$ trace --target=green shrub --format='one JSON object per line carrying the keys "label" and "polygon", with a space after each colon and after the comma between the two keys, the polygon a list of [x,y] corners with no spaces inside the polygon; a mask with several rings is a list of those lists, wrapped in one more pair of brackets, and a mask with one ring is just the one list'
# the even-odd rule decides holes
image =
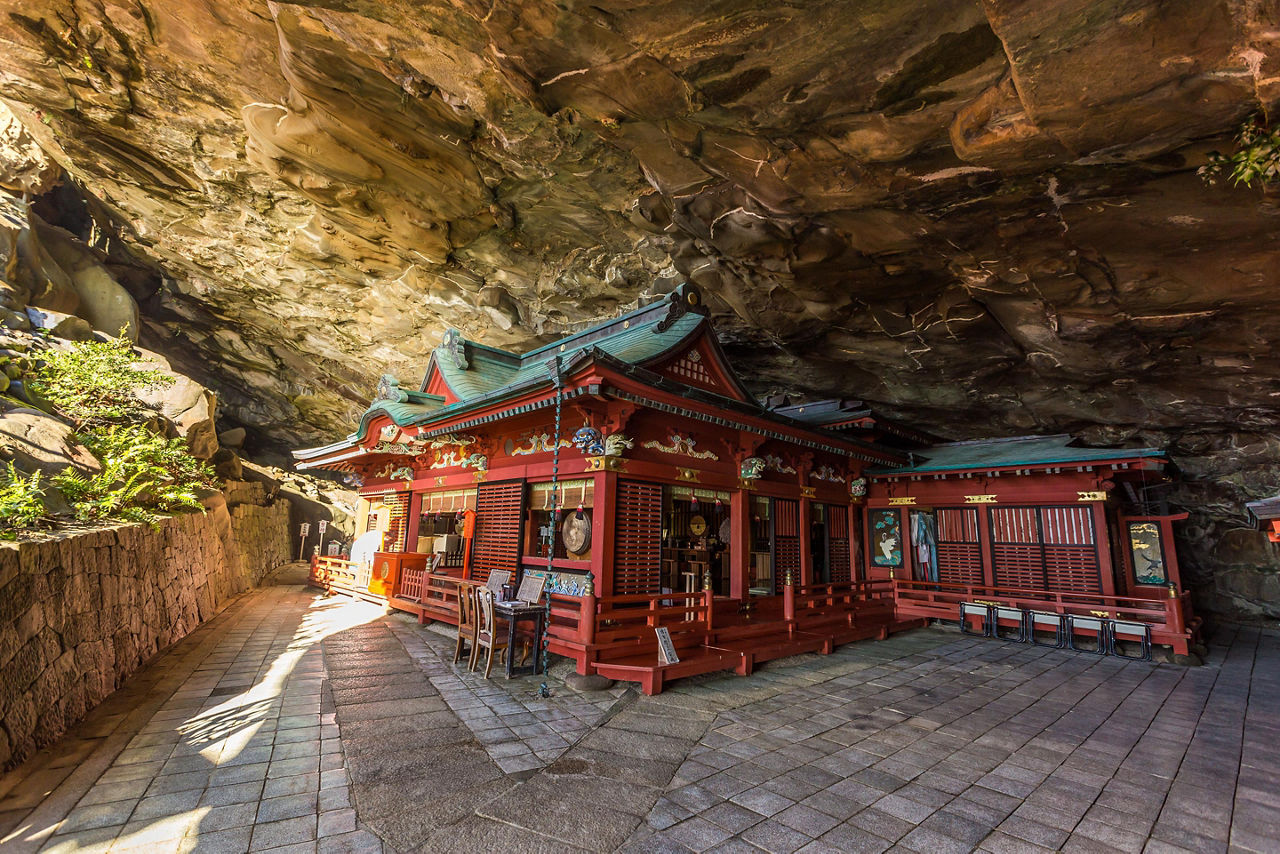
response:
{"label": "green shrub", "polygon": [[1197,171],[1207,182],[1213,183],[1224,176],[1235,185],[1253,186],[1255,181],[1263,186],[1280,182],[1280,130],[1270,130],[1260,118],[1254,118],[1243,124],[1237,137],[1237,150],[1229,156],[1216,151],[1210,152],[1208,163]]}
{"label": "green shrub", "polygon": [[106,341],[77,342],[68,350],[50,351],[43,355],[44,363],[33,372],[33,390],[52,404],[62,414],[80,426],[136,420],[149,414],[137,394],[141,390],[172,385],[174,378],[160,371],[139,369],[134,366],[141,359],[123,333],[119,337]]}
{"label": "green shrub", "polygon": [[108,426],[82,433],[77,437],[102,463],[102,471],[90,477],[70,469],[53,478],[53,483],[72,505],[78,519],[88,521],[112,518],[153,521],[155,515],[149,511],[202,510],[196,490],[214,484],[214,473],[208,465],[192,457],[182,439],[167,439],[138,424]]}
{"label": "green shrub", "polygon": [[38,470],[28,477],[17,471],[13,463],[9,462],[4,468],[0,468],[0,539],[14,539],[17,531],[34,527],[46,517],[46,511],[43,502],[44,490],[41,484],[41,474]]}

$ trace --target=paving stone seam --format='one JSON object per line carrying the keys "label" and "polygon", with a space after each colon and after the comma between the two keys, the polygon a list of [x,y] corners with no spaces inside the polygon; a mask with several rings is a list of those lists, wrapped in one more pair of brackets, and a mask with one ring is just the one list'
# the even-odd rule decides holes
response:
{"label": "paving stone seam", "polygon": [[[194,643],[191,649],[184,651],[173,668],[148,691],[148,700],[134,708],[76,769],[21,821],[19,827],[43,825],[33,838],[13,839],[11,834],[0,840],[6,851],[21,854],[36,851],[53,835],[79,801],[125,749],[131,740],[199,667],[219,641],[223,630],[245,618],[247,604],[258,590],[251,590],[237,595],[220,611],[173,645],[159,652],[138,669],[137,674],[143,674],[163,656],[188,643]],[[36,766],[44,757],[38,754],[22,766]],[[92,713],[68,735],[72,736],[91,719]],[[159,686],[167,686],[161,695],[150,697]],[[119,691],[129,687],[131,679],[120,686]],[[19,777],[14,786],[22,784]]]}

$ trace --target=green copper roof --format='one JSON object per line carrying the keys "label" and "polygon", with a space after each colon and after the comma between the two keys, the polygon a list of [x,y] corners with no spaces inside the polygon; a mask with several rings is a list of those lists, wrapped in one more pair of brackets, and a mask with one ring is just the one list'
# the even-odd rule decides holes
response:
{"label": "green copper roof", "polygon": [[917,464],[901,468],[880,468],[869,470],[871,474],[905,475],[958,470],[1007,468],[1053,465],[1076,465],[1139,457],[1160,457],[1163,452],[1157,449],[1108,449],[1069,447],[1072,437],[1068,435],[1053,435],[970,441],[942,444],[922,449],[913,455],[921,461]]}
{"label": "green copper roof", "polygon": [[603,335],[595,335],[599,326],[559,342],[536,349],[522,357],[469,342],[465,343],[468,367],[465,371],[457,367],[451,355],[440,346],[433,352],[433,360],[451,390],[464,402],[477,397],[494,394],[502,389],[549,377],[546,364],[559,354],[562,364],[566,364],[576,355],[588,349],[598,349],[623,362],[640,365],[654,359],[675,348],[697,331],[703,315],[692,313],[681,316],[662,333],[655,329],[666,313],[645,309],[640,311],[649,314],[649,318],[625,325],[625,321],[639,311],[610,321]]}

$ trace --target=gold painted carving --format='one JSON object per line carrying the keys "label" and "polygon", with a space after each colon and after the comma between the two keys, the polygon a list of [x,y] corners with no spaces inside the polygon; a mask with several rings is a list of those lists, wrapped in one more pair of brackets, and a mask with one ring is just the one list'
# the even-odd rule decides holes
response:
{"label": "gold painted carving", "polygon": [[916,497],[912,496],[905,496],[903,497],[890,497],[888,500],[889,506],[899,506],[914,505],[916,501]]}
{"label": "gold painted carving", "polygon": [[966,495],[965,498],[966,503],[977,504],[992,504],[997,502],[997,496],[993,494],[987,494],[985,495]]}
{"label": "gold painted carving", "polygon": [[816,489],[813,487],[801,487],[801,493],[802,497],[809,498],[814,498],[816,495]]}
{"label": "gold painted carving", "polygon": [[1079,502],[1104,501],[1108,498],[1105,491],[1081,491],[1077,493]]}
{"label": "gold painted carving", "polygon": [[677,479],[683,481],[689,481],[696,482],[699,480],[700,474],[698,470],[686,468],[678,467],[676,472],[678,472]]}

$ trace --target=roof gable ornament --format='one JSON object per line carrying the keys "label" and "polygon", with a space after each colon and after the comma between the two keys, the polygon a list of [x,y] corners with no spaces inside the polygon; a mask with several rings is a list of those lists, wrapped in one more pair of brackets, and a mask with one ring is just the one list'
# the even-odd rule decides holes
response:
{"label": "roof gable ornament", "polygon": [[469,362],[466,355],[465,341],[458,330],[454,328],[449,328],[445,332],[441,342],[441,348],[450,358],[457,369],[465,371],[469,369]]}
{"label": "roof gable ornament", "polygon": [[667,315],[654,326],[654,332],[659,334],[665,332],[680,318],[689,313],[694,313],[707,316],[709,311],[704,304],[700,290],[694,285],[686,283],[671,294]]}
{"label": "roof gable ornament", "polygon": [[408,394],[400,388],[399,382],[392,374],[383,374],[378,383],[375,394],[374,403],[385,401],[396,403],[402,403],[408,401]]}

